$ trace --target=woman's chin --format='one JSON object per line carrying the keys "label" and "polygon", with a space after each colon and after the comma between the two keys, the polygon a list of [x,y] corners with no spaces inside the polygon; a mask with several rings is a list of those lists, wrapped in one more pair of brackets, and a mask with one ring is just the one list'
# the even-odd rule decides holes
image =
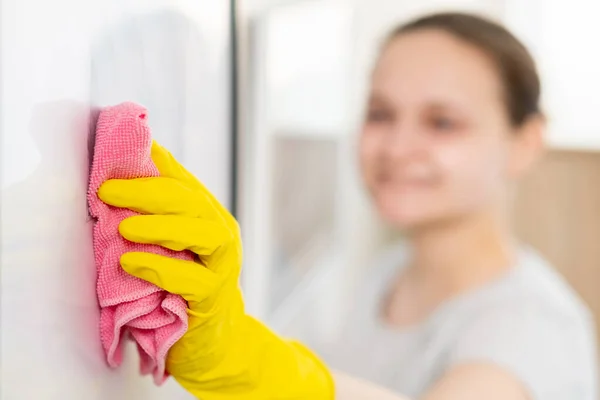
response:
{"label": "woman's chin", "polygon": [[403,230],[411,230],[423,224],[428,220],[427,215],[419,210],[417,210],[395,206],[396,207],[379,207],[379,213],[386,223],[396,228]]}
{"label": "woman's chin", "polygon": [[437,218],[435,214],[437,214],[431,210],[427,210],[424,203],[403,204],[399,204],[399,202],[387,202],[377,202],[377,208],[380,215],[386,223],[400,230],[409,231],[434,223]]}

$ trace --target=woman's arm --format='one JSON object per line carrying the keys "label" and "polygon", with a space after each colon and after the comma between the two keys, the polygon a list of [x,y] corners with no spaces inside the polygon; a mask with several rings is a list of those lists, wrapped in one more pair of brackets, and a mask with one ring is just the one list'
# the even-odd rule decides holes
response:
{"label": "woman's arm", "polygon": [[[531,398],[518,380],[498,367],[485,364],[471,364],[454,368],[444,375],[425,396],[422,400],[530,400]],[[336,371],[333,375],[336,386],[336,400],[368,400],[372,399],[383,400],[409,400],[408,398],[391,392],[368,382],[348,376]]]}
{"label": "woman's arm", "polygon": [[430,390],[422,400],[478,400],[482,399],[491,400],[531,400],[523,384],[510,374],[499,367],[491,364],[481,363],[472,363],[455,367],[446,373]]}
{"label": "woman's arm", "polygon": [[386,400],[408,400],[407,398],[393,393],[385,389],[378,387],[371,383],[352,377],[343,374],[339,372],[335,371],[333,375],[336,387],[336,400],[365,400],[369,399]]}
{"label": "woman's arm", "polygon": [[[425,396],[422,400],[530,400],[531,398],[519,381],[498,367],[484,364],[472,364],[454,368],[444,375]],[[367,399],[388,400],[409,400],[408,398],[391,392],[368,382],[333,371],[336,388],[336,400],[363,400]]]}

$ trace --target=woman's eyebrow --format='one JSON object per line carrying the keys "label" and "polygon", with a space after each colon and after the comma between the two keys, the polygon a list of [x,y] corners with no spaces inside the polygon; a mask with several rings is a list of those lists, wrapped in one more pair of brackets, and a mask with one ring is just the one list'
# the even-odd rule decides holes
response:
{"label": "woman's eyebrow", "polygon": [[368,102],[371,105],[385,105],[389,103],[389,101],[386,96],[378,92],[373,92],[369,95]]}
{"label": "woman's eyebrow", "polygon": [[447,100],[443,100],[435,99],[437,100],[432,100],[426,103],[427,109],[434,111],[447,111],[462,112],[464,108],[463,105],[459,104],[459,103]]}

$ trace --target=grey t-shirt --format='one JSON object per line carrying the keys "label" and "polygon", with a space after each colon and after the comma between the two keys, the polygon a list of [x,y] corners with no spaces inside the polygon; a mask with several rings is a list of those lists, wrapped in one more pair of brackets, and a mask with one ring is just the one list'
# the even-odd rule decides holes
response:
{"label": "grey t-shirt", "polygon": [[588,310],[575,293],[553,269],[531,249],[522,249],[517,265],[501,278],[482,287],[452,299],[440,306],[426,321],[409,329],[397,330],[386,326],[380,318],[381,301],[407,255],[403,246],[398,246],[388,253],[379,269],[369,271],[370,278],[365,280],[353,297],[356,300],[343,324],[343,328],[332,343],[325,345],[314,342],[315,349],[331,367],[368,380],[417,400],[439,378],[453,366],[470,361],[489,362],[501,366],[518,378],[529,390],[533,400],[598,400],[597,385],[598,374],[594,324]]}

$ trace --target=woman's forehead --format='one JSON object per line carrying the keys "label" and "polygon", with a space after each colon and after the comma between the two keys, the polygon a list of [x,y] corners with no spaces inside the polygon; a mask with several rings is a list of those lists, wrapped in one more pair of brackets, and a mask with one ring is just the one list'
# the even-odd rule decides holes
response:
{"label": "woman's forehead", "polygon": [[438,101],[456,101],[480,103],[486,101],[497,101],[501,96],[500,78],[493,63],[485,53],[468,43],[443,32],[430,30],[404,34],[390,42],[383,52],[373,72],[372,79],[372,90],[379,97],[385,98],[389,101],[422,98],[434,98]]}

